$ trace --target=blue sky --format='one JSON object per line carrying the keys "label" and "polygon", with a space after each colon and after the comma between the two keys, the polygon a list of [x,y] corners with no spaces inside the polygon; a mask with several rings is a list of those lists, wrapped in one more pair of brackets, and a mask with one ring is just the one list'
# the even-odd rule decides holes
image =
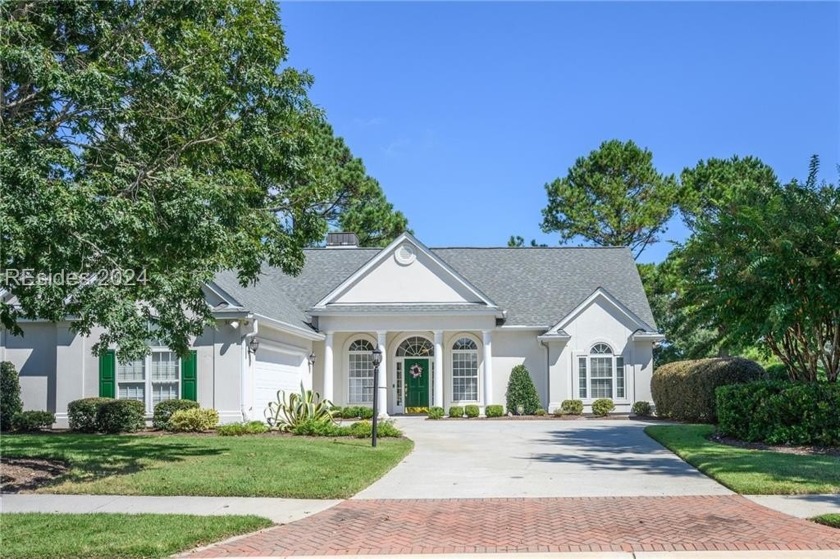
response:
{"label": "blue sky", "polygon": [[[540,232],[541,210],[546,204],[544,184],[564,174],[577,157],[587,154],[607,138],[631,139],[651,150],[658,170],[674,174],[704,158],[755,155],[771,165],[783,180],[806,175],[810,154],[820,154],[824,178],[837,181],[836,165],[840,162],[840,3],[645,3],[357,2],[321,3],[294,2],[280,4],[292,66],[310,71],[316,79],[310,97],[327,111],[329,121],[382,185],[390,201],[409,217],[411,227],[420,240],[431,246],[501,246],[514,233],[556,246],[558,237]],[[638,261],[660,261],[671,248],[666,241],[648,249]],[[664,239],[684,240],[685,230],[675,219]]]}

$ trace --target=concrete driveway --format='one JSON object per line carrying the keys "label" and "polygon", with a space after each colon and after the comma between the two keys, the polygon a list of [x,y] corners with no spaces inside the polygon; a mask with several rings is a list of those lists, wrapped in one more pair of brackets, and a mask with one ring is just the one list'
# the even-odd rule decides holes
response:
{"label": "concrete driveway", "polygon": [[516,421],[492,420],[428,421],[423,418],[405,417],[396,419],[396,423],[416,444],[415,450],[401,463],[372,486],[356,495],[353,499],[408,499],[636,496],[725,495],[731,492],[687,464],[643,433],[646,423],[626,420],[526,420]]}

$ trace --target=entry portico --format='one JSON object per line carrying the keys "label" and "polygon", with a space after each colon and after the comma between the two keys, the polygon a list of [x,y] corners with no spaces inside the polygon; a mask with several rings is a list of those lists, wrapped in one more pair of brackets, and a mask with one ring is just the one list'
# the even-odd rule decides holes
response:
{"label": "entry portico", "polygon": [[[652,342],[658,340],[637,272],[627,249],[429,249],[408,233],[381,250],[336,247],[311,252],[322,260],[330,254],[341,260],[359,251],[366,251],[364,262],[305,310],[311,326],[323,335],[323,343],[313,343],[318,373],[313,379],[315,388],[337,405],[371,405],[373,398],[373,370],[370,352],[377,347],[382,353],[377,397],[383,414],[413,413],[432,406],[477,405],[503,404],[507,380],[513,365],[526,364],[549,411],[565,399],[580,398],[587,404],[599,397],[613,397],[618,409],[628,409],[635,399],[649,399]],[[564,284],[569,268],[552,269],[552,264],[574,265],[580,273],[576,284]],[[631,295],[627,305],[601,285]],[[590,358],[590,354],[608,347],[609,357]],[[523,292],[498,292],[500,284],[515,291],[521,283]],[[528,322],[512,322],[536,314],[543,316]],[[572,305],[570,292],[585,294]],[[462,273],[461,263],[468,263],[470,275]]]}

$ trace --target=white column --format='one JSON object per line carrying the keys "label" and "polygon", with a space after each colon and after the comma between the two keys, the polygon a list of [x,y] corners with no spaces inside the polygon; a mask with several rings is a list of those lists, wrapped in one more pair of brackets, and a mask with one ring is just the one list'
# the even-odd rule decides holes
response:
{"label": "white column", "polygon": [[325,332],[325,339],[324,363],[323,376],[323,398],[332,401],[334,397],[334,376],[333,353],[333,332]]}
{"label": "white column", "polygon": [[443,363],[444,359],[443,340],[443,331],[435,331],[434,334],[434,395],[434,406],[443,407]]}
{"label": "white column", "polygon": [[378,397],[379,417],[388,417],[388,404],[387,400],[388,392],[387,361],[386,357],[387,353],[387,332],[383,331],[377,331],[377,343],[378,349],[382,352],[381,357],[381,362],[379,368],[378,380],[377,388],[379,392]]}
{"label": "white column", "polygon": [[492,330],[487,330],[483,332],[483,359],[484,365],[483,369],[484,395],[484,402],[485,406],[497,403],[493,401],[493,382],[492,359]]}

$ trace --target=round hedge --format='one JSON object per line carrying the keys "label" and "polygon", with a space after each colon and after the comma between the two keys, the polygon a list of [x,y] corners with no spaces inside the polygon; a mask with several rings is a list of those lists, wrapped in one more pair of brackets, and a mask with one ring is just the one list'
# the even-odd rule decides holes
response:
{"label": "round hedge", "polygon": [[668,363],[656,369],[651,379],[651,390],[656,409],[657,416],[683,421],[713,423],[717,422],[715,391],[718,387],[732,384],[750,382],[764,378],[766,371],[758,364],[751,360],[734,357],[725,357]]}

